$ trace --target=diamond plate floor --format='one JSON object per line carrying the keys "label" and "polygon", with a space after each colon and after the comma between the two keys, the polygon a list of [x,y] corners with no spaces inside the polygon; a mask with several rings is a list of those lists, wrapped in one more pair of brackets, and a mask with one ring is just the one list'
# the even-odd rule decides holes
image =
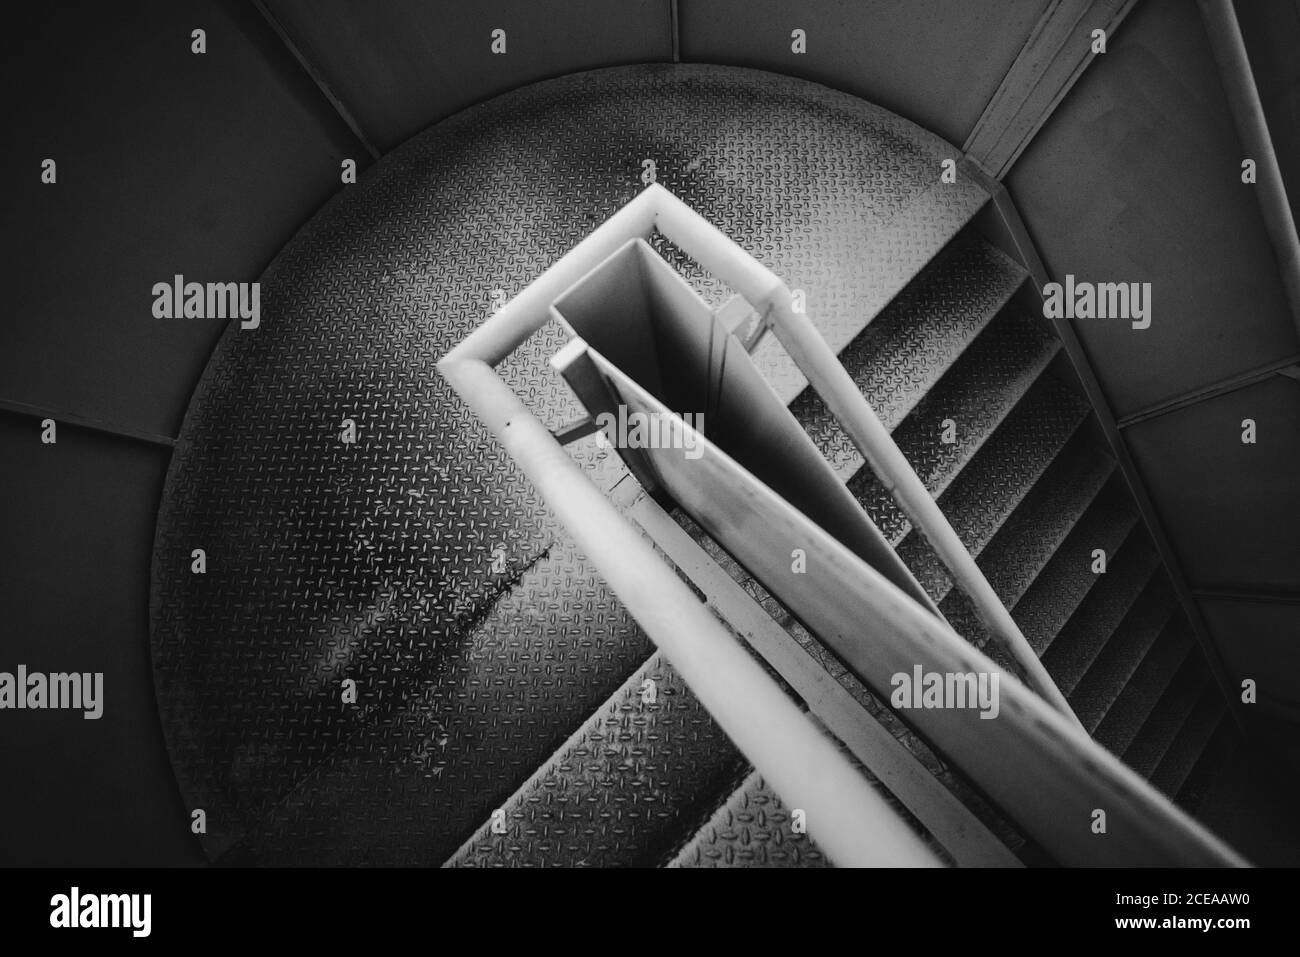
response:
{"label": "diamond plate floor", "polygon": [[755,771],[731,796],[727,801],[670,863],[670,867],[714,867],[743,868],[747,867],[826,868],[831,864],[807,834],[794,833],[790,812]]}
{"label": "diamond plate floor", "polygon": [[1176,673],[1132,742],[1123,753],[1123,760],[1143,776],[1150,777],[1173,747],[1211,682],[1203,658],[1197,654],[1190,654]]}
{"label": "diamond plate floor", "polygon": [[448,863],[454,866],[492,867],[555,866],[577,867],[650,866],[666,861],[678,840],[709,816],[718,795],[742,776],[745,760],[663,656],[656,654],[630,677],[571,741],[503,805],[503,823],[495,827],[490,817]]}
{"label": "diamond plate floor", "polygon": [[[807,82],[741,69],[659,65],[606,70],[537,84],[469,109],[415,137],[338,194],[285,248],[262,277],[262,326],[255,332],[227,331],[192,399],[163,491],[152,569],[152,650],[161,720],[184,801],[208,814],[203,846],[210,857],[248,863],[440,863],[565,737],[642,662],[649,649],[580,560],[554,548],[562,537],[529,486],[437,375],[434,362],[487,315],[495,289],[512,296],[640,190],[641,159],[654,157],[660,181],[790,283],[807,291],[810,312],[833,345],[845,346],[963,226],[988,198],[968,175],[952,186],[938,183],[939,163],[953,147],[876,106]],[[558,339],[544,330],[502,369],[511,383],[550,422],[573,409],[540,365]],[[792,399],[802,386],[770,348],[757,358]],[[207,550],[207,574],[189,573],[193,548]],[[345,418],[357,425],[356,443],[339,440]],[[343,681],[356,681],[357,702],[342,701]]]}
{"label": "diamond plate floor", "polygon": [[[895,428],[1006,303],[1024,279],[1025,271],[986,243],[963,237],[937,257],[881,314],[840,353],[840,359],[887,428]],[[802,392],[789,408],[837,472],[846,479],[863,465],[862,456],[812,389]]]}
{"label": "diamond plate floor", "polygon": [[1100,653],[1158,567],[1158,555],[1146,535],[1130,536],[1118,552],[1109,557],[1105,573],[1094,573],[1102,580],[1093,586],[1065,626],[1041,655],[1044,665],[1067,697]]}
{"label": "diamond plate floor", "polygon": [[[1018,315],[1006,314],[994,320],[984,334],[954,363],[950,371],[895,429],[894,439],[933,496],[941,495],[1011,412],[1038,377],[1057,347]],[[891,543],[897,545],[911,529],[910,523],[892,497],[869,468],[859,468],[848,482],[852,492]],[[957,442],[945,443],[941,440],[945,420],[950,417],[957,426]]]}
{"label": "diamond plate floor", "polygon": [[1093,550],[1100,547],[1109,555],[1114,555],[1139,522],[1122,479],[1117,476],[1101,492],[1032,583],[1012,605],[1013,616],[1034,649],[1041,656],[1099,579],[1091,570]]}
{"label": "diamond plate floor", "polygon": [[1189,628],[1181,618],[1177,616],[1162,632],[1126,686],[1095,730],[1095,738],[1114,753],[1121,755],[1133,740],[1192,648],[1194,641]]}
{"label": "diamond plate floor", "polygon": [[[807,297],[809,314],[858,382],[1097,737],[1170,793],[1197,798],[1235,737],[1111,460],[1097,449],[1080,395],[1050,367],[1059,345],[1011,302],[1026,272],[964,227],[987,198],[969,175],[941,185],[938,164],[953,148],[885,111],[810,83],[737,68],[660,65],[606,70],[533,85],[466,111],[410,140],[329,203],[280,254],[262,278],[263,327],[224,336],[191,402],[164,490],[154,551],[151,640],[163,728],[186,804],[207,811],[206,853],[223,864],[823,866],[828,863],[660,656],[509,462],[435,373],[434,362],[488,315],[496,290],[512,296],[640,190],[641,159],[655,158],[659,180]],[[976,640],[967,605],[769,336],[753,358],[963,633]],[[499,367],[533,413],[553,427],[574,421],[581,409],[546,361],[564,342],[563,330],[547,324]],[[1008,845],[1025,841],[805,631],[803,645]],[[659,236],[653,244],[711,304],[730,293]],[[569,451],[606,488],[624,472],[619,459],[586,441]],[[802,628],[753,581],[744,586],[799,640]],[[1113,557],[1105,576],[1088,569],[1094,547]],[[959,423],[958,443],[936,441],[946,417]],[[207,551],[207,574],[189,573],[192,549]],[[339,439],[345,418],[356,423],[356,442]]]}
{"label": "diamond plate floor", "polygon": [[388,712],[378,713],[333,749],[276,808],[262,816],[222,861],[234,864],[284,863],[313,866],[358,863],[393,865],[438,864],[569,736],[573,714],[593,712],[652,652],[651,644],[571,543],[562,539],[505,593],[436,668],[401,690],[401,700]]}
{"label": "diamond plate floor", "polygon": [[[964,546],[978,559],[985,546],[1004,526],[1056,458],[1086,416],[1086,406],[1078,395],[1051,378],[1040,380],[937,500]],[[898,553],[936,602],[946,596],[951,585],[947,571],[918,532],[912,530],[898,546]]]}

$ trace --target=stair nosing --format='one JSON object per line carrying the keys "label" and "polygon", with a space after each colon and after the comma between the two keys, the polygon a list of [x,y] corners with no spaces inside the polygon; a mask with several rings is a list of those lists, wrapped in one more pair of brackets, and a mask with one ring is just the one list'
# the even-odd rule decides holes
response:
{"label": "stair nosing", "polygon": [[[1119,687],[1095,719],[1090,717],[1081,721],[1089,735],[1093,735],[1138,670],[1148,654],[1177,613],[1177,599],[1167,581],[1160,576],[1153,574],[1116,628],[1102,645],[1096,656],[1074,686],[1070,694],[1072,700],[1080,691],[1094,674],[1094,670],[1115,641],[1133,629],[1140,628],[1151,633],[1150,642],[1138,657],[1132,667],[1119,683]],[[1153,622],[1133,622],[1133,616],[1142,610],[1143,601],[1159,602]]]}
{"label": "stair nosing", "polygon": [[[1209,682],[1209,678],[1203,672],[1192,675],[1194,690],[1186,707],[1186,712],[1177,719],[1177,725],[1163,742],[1157,742],[1159,748],[1150,762],[1142,762],[1148,767],[1140,768],[1132,760],[1134,749],[1141,740],[1151,740],[1143,734],[1147,727],[1160,710],[1160,706],[1175,687],[1177,674],[1161,696],[1134,738],[1124,750],[1121,759],[1148,781],[1178,736],[1198,704]],[[1195,654],[1190,654],[1180,667],[1195,667]]]}

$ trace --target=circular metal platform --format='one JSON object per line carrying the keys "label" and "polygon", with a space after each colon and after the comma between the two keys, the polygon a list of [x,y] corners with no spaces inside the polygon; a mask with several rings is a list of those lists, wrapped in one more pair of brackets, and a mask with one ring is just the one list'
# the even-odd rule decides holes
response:
{"label": "circular metal platform", "polygon": [[[439,864],[536,765],[530,756],[555,750],[605,694],[644,660],[649,647],[560,534],[528,485],[436,374],[434,362],[487,316],[496,289],[512,296],[642,189],[643,159],[654,159],[658,179],[816,304],[818,322],[833,345],[842,346],[984,198],[973,186],[937,188],[941,160],[957,151],[929,133],[856,98],[796,79],[731,68],[660,65],[603,70],[533,85],[458,114],[409,141],[336,196],[292,240],[263,275],[261,328],[227,330],[193,396],[162,495],[152,573],[152,648],[162,725],[186,803],[206,812],[208,856],[248,862]],[[501,367],[510,382],[543,416],[563,418],[568,400],[540,371],[560,340],[543,331]],[[691,280],[715,303],[725,292],[695,271]],[[191,572],[192,550],[206,551],[206,574]],[[491,615],[509,639],[480,636]],[[345,419],[356,423],[356,443],[341,441]],[[342,701],[346,679],[356,681],[357,702]],[[513,613],[492,604],[509,590]]]}

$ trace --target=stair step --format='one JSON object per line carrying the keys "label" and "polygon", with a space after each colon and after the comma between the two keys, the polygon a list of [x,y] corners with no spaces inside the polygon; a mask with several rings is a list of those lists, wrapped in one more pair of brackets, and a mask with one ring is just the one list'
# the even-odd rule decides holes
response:
{"label": "stair step", "polygon": [[1106,714],[1093,731],[1096,740],[1116,755],[1122,754],[1135,738],[1192,648],[1193,640],[1189,626],[1180,613],[1172,617]]}
{"label": "stair step", "polygon": [[[1071,438],[1087,414],[1087,406],[1078,394],[1050,374],[1039,379],[937,501],[964,545],[976,556],[1001,528]],[[941,600],[951,586],[946,568],[919,534],[912,530],[898,547],[898,554],[930,594]]]}
{"label": "stair step", "polygon": [[[1009,300],[1028,274],[1002,252],[980,239],[965,235],[957,237],[911,281],[840,354],[840,359],[887,428],[894,429]],[[846,478],[862,465],[861,455],[813,389],[804,389],[789,407],[836,471]]]}
{"label": "stair step", "polygon": [[1074,446],[1090,444],[1091,438],[1077,431],[1074,439],[1047,471],[981,553],[981,565],[991,585],[1005,605],[1013,608],[1060,547],[1115,472],[1115,461],[1094,445],[1085,453]]}
{"label": "stair step", "polygon": [[[1094,444],[1085,432],[1076,432],[1002,526],[982,548],[975,552],[978,564],[1001,601],[1008,608],[1013,607],[1083,516],[1114,470],[1114,461]],[[961,600],[946,576],[933,593],[944,614],[955,627],[972,613],[968,602]],[[972,621],[973,630],[958,632],[971,635],[979,634],[977,621]]]}
{"label": "stair step", "polygon": [[1204,663],[1199,653],[1193,651],[1185,660],[1133,740],[1122,756],[1122,760],[1143,777],[1150,778],[1191,714],[1209,682]]}
{"label": "stair step", "polygon": [[[977,562],[1005,607],[1013,608],[1022,593],[1050,561],[1055,550],[1084,515],[1114,469],[1113,460],[1094,445],[1085,433],[1077,432],[1003,526],[977,556]],[[988,653],[988,634],[968,598],[945,577],[933,592],[942,612],[956,632]]]}
{"label": "stair step", "polygon": [[757,772],[753,772],[696,834],[691,837],[667,866],[674,867],[774,867],[821,868],[833,866],[827,857],[817,848],[810,835],[794,833],[790,813]]}
{"label": "stair step", "polygon": [[1171,586],[1163,575],[1155,575],[1069,696],[1069,702],[1079,720],[1090,734],[1094,732],[1138,668],[1175,611],[1176,600]]}
{"label": "stair step", "polygon": [[1196,813],[1210,787],[1227,766],[1232,756],[1242,744],[1241,732],[1226,709],[1224,714],[1200,757],[1176,795],[1175,801],[1190,813]]}
{"label": "stair step", "polygon": [[[493,834],[490,816],[448,863],[454,866],[655,866],[666,861],[684,835],[694,833],[713,813],[721,795],[731,793],[746,770],[744,758],[663,656],[655,653],[503,806],[506,833]],[[654,681],[655,700],[645,701],[646,681]]]}
{"label": "stair step", "polygon": [[1093,549],[1102,548],[1110,556],[1117,552],[1138,521],[1121,476],[1116,474],[1111,478],[1023,594],[1017,598],[1007,597],[1014,618],[1033,648],[1040,656],[1067,622],[1099,578],[1091,569]]}
{"label": "stair step", "polygon": [[1159,565],[1158,555],[1146,535],[1130,537],[1108,563],[1106,573],[1097,576],[1101,579],[1088,593],[1071,618],[1041,655],[1044,665],[1063,693],[1069,695],[1117,628]]}
{"label": "stair step", "polygon": [[[1167,582],[1154,576],[1159,561],[1114,473],[1114,462],[1080,426],[1089,413],[1085,400],[1047,368],[1060,346],[1009,302],[1027,274],[1001,252],[968,234],[953,240],[845,349],[840,358],[1028,635],[1090,729],[1106,733],[1178,788],[1191,781],[1218,728],[1196,699],[1183,700],[1193,678],[1168,675],[1185,634],[1171,629],[1174,604]],[[830,863],[807,835],[793,834],[788,809],[746,762],[668,663],[639,633],[642,667],[605,673],[617,686],[602,706],[569,710],[550,724],[572,731],[568,741],[528,766],[536,771],[500,804],[506,833],[494,835],[487,794],[475,817],[480,826],[447,863],[459,866],[634,866],[823,867]],[[803,390],[790,409],[953,622],[972,616],[941,565],[877,481],[814,392]],[[1100,547],[1111,557],[1107,575],[1091,573],[1092,549]],[[950,446],[939,441],[944,418],[957,422],[958,441]],[[646,704],[641,690],[648,679],[655,682],[656,701]],[[1160,702],[1139,700],[1144,688]]]}
{"label": "stair step", "polygon": [[[932,495],[940,496],[985,444],[1042,374],[1060,345],[1037,329],[1034,323],[1014,310],[1006,310],[994,321],[894,432],[894,439]],[[910,523],[869,467],[862,467],[849,479],[849,487],[891,543],[898,544],[910,528]],[[953,418],[958,424],[958,441],[949,444],[939,441],[945,418]]]}
{"label": "stair step", "polygon": [[1151,776],[1151,782],[1156,788],[1172,798],[1180,791],[1205,751],[1226,713],[1225,704],[1216,684],[1211,680],[1179,733]]}

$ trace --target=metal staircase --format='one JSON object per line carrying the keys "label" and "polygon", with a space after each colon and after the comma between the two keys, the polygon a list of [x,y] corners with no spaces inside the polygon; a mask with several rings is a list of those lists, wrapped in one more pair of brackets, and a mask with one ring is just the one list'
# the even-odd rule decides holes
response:
{"label": "metal staircase", "polygon": [[[549,446],[584,410],[549,362],[569,339],[556,321],[534,327],[523,343],[482,333],[639,195],[627,158],[657,155],[664,185],[781,281],[808,287],[808,315],[878,417],[1090,734],[1167,792],[1193,808],[1236,738],[1127,489],[1053,334],[1037,316],[1026,272],[987,227],[988,186],[963,164],[953,185],[938,180],[952,147],[873,105],[808,84],[719,67],[608,70],[599,110],[574,114],[593,77],[570,77],[501,97],[415,139],[310,225],[265,277],[263,331],[225,340],[192,404],[160,509],[153,596],[155,674],[169,747],[186,804],[207,809],[209,858],[231,865],[803,865],[829,860],[755,771],[714,718],[625,607],[538,484],[443,374],[440,360],[476,336],[492,357],[474,360],[520,402]],[[994,797],[996,761],[976,775],[894,711],[685,514],[655,513],[618,456],[586,437],[553,452],[606,493],[586,502],[632,516],[679,572],[657,569],[704,632],[725,621],[745,638],[722,637],[806,727],[820,722],[848,751],[830,752],[847,770],[865,764],[863,797],[928,858],[964,865],[1056,862]],[[751,357],[825,459],[958,633],[1009,671],[1015,670],[940,563],[790,358],[766,336]],[[644,238],[716,310],[733,292],[657,232]],[[1079,735],[1019,739],[1035,789],[1050,789],[1055,743],[1089,744]],[[1126,775],[1111,775],[1111,794],[1135,822],[1156,808]],[[602,146],[548,151],[546,175],[536,176],[538,114],[568,125],[545,140]],[[331,430],[344,413],[364,422],[364,441],[342,448]],[[199,581],[187,571],[196,540],[221,557]],[[1106,755],[1076,746],[1069,782]],[[1107,572],[1092,572],[1094,549],[1106,551]],[[355,679],[356,701],[340,699],[342,680]],[[533,302],[555,303],[567,280]],[[481,189],[484,168],[500,190]]]}
{"label": "metal staircase", "polygon": [[[930,490],[1091,734],[1171,796],[1194,811],[1198,782],[1211,775],[1233,738],[1223,707],[1106,445],[1049,332],[1012,297],[1028,276],[1022,267],[967,227],[951,239],[874,320],[848,344],[839,356]],[[809,837],[792,832],[789,811],[738,752],[662,656],[652,652],[638,669],[587,676],[593,686],[622,681],[602,705],[567,715],[573,734],[501,803],[495,829],[486,793],[478,830],[448,860],[456,866],[824,866],[826,859]],[[964,597],[810,389],[793,400],[791,410],[959,633],[999,658]],[[862,699],[871,694],[715,545],[712,553],[821,664]],[[931,754],[932,767],[1007,845],[1031,863],[1041,855]],[[899,721],[894,731],[916,752],[926,750]],[[1095,548],[1106,552],[1105,573],[1093,571]],[[956,425],[956,441],[943,442],[944,425]],[[885,710],[881,701],[867,701],[874,714]],[[612,604],[602,610],[621,623]],[[647,701],[647,678],[657,690]]]}

